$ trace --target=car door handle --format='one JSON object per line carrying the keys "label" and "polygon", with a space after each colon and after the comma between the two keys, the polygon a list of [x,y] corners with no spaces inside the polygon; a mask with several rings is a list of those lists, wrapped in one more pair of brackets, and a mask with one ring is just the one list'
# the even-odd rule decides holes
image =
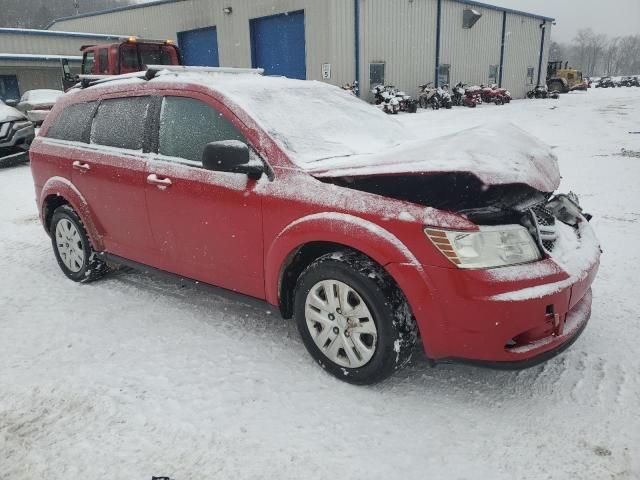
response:
{"label": "car door handle", "polygon": [[82,172],[88,172],[91,168],[91,166],[87,163],[86,163],[79,161],[75,161],[71,164],[73,168]]}
{"label": "car door handle", "polygon": [[170,178],[165,178],[167,177],[160,178],[155,174],[150,174],[147,178],[147,183],[153,185],[154,185],[163,190],[166,189],[172,185],[172,182]]}

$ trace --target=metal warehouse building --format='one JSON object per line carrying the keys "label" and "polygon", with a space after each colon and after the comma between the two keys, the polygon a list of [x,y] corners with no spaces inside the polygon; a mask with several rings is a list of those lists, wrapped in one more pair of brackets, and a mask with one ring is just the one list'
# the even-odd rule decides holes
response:
{"label": "metal warehouse building", "polygon": [[472,84],[497,83],[511,90],[515,97],[523,97],[527,90],[544,79],[553,19],[467,0],[158,0],[154,2],[55,20],[49,30],[85,32],[134,34],[142,37],[175,39],[182,49],[186,64],[234,67],[262,67],[270,74],[327,81],[339,85],[358,80],[364,93],[373,85],[380,83],[393,84],[412,94],[416,93],[418,85],[429,82],[454,84],[460,81]]}
{"label": "metal warehouse building", "polygon": [[70,66],[79,69],[81,59],[79,50],[81,45],[115,41],[121,37],[111,35],[91,34],[24,29],[0,28],[0,99],[18,99],[22,93],[28,90],[40,88],[51,88],[62,89],[62,80],[61,59],[65,58],[69,60]]}

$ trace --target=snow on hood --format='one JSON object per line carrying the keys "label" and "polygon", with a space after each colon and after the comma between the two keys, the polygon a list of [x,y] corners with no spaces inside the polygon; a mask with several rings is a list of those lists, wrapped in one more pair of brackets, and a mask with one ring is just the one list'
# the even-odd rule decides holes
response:
{"label": "snow on hood", "polygon": [[0,122],[12,121],[14,120],[27,119],[20,111],[15,108],[9,106],[0,101]]}
{"label": "snow on hood", "polygon": [[410,142],[373,154],[329,158],[315,162],[306,170],[315,177],[324,178],[352,176],[356,177],[385,175],[447,173],[459,172],[470,173],[477,177],[486,185],[511,184],[526,184],[542,192],[554,192],[561,182],[557,159],[550,147],[511,123],[499,123],[476,127],[453,134],[434,139]]}

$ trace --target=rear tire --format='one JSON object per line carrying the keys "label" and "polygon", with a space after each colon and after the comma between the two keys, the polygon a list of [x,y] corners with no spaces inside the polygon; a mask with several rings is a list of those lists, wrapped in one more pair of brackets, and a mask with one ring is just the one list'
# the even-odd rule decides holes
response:
{"label": "rear tire", "polygon": [[297,281],[294,298],[294,312],[299,332],[308,351],[320,366],[339,379],[356,385],[367,385],[376,383],[386,378],[409,362],[417,339],[417,327],[409,305],[401,291],[384,269],[370,259],[356,252],[346,250],[328,254],[319,258],[306,268]]}
{"label": "rear tire", "polygon": [[50,235],[55,256],[62,271],[68,278],[76,282],[86,283],[96,280],[106,274],[109,270],[107,265],[99,259],[90,241],[80,217],[69,205],[64,205],[57,208],[53,214],[50,227]]}

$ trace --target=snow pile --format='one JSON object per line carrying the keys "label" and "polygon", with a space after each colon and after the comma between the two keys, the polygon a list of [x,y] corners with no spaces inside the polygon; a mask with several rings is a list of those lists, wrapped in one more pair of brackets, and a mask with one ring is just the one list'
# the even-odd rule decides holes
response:
{"label": "snow pile", "polygon": [[559,221],[556,222],[556,232],[558,236],[556,243],[551,255],[555,262],[563,268],[573,278],[579,280],[583,279],[590,267],[599,260],[600,252],[600,243],[588,222],[584,219],[579,225],[578,231],[568,225]]}

